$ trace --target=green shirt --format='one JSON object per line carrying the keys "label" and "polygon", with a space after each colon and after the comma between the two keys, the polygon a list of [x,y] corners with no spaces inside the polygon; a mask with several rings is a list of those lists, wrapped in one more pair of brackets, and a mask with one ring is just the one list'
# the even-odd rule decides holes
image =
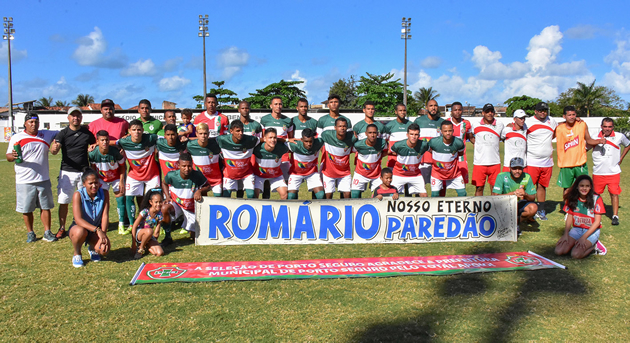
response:
{"label": "green shirt", "polygon": [[265,149],[266,143],[262,143],[254,148],[253,153],[257,162],[254,167],[254,174],[259,177],[266,178],[274,178],[284,175],[280,167],[282,156],[289,151],[288,145],[278,143],[271,152]]}
{"label": "green shirt", "polygon": [[513,192],[522,186],[524,189],[526,194],[531,195],[536,194],[536,189],[529,174],[523,172],[522,177],[515,181],[511,176],[511,172],[503,172],[498,174],[495,183],[494,187],[492,190],[493,193],[501,194],[505,194]]}
{"label": "green shirt", "polygon": [[[364,120],[363,120],[354,125],[353,130],[354,132],[357,136],[359,140],[361,140],[367,138],[365,132],[369,124]],[[374,123],[377,127],[378,132],[378,136],[377,137],[381,138],[383,134],[384,129],[384,125],[380,122],[376,121],[374,121]]]}
{"label": "green shirt", "polygon": [[[144,122],[141,117],[140,119],[143,123],[143,128],[145,133],[157,134],[161,130],[163,125],[161,121],[156,119],[155,118],[150,116],[148,121]],[[162,135],[163,137],[163,132]]]}
{"label": "green shirt", "polygon": [[183,179],[179,170],[174,170],[169,172],[168,172],[164,178],[164,183],[169,186],[169,189],[171,200],[187,211],[194,212],[195,208],[194,197],[194,193],[208,182],[205,176],[200,171],[192,170],[188,179]]}

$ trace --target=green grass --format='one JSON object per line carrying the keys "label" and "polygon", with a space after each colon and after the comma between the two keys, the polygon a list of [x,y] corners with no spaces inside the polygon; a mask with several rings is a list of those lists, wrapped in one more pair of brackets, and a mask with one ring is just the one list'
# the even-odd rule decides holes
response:
{"label": "green grass", "polygon": [[[627,313],[630,291],[629,268],[630,253],[627,248],[630,211],[623,205],[620,210],[621,226],[611,227],[609,218],[604,218],[601,239],[610,250],[607,256],[592,256],[580,261],[553,256],[553,248],[563,229],[563,216],[560,212],[561,189],[554,185],[559,171],[554,169],[553,183],[548,192],[550,220],[523,234],[517,242],[359,245],[227,246],[193,246],[182,236],[175,234],[176,244],[167,248],[164,258],[144,257],[143,262],[180,262],[248,260],[277,260],[393,256],[418,256],[518,251],[531,250],[567,266],[567,270],[524,271],[448,276],[417,276],[359,279],[292,280],[157,284],[129,287],[129,282],[141,263],[130,258],[130,238],[111,232],[112,252],[102,263],[87,263],[86,268],[76,269],[71,266],[72,248],[67,238],[55,243],[40,241],[28,245],[21,215],[16,213],[13,163],[0,162],[0,172],[4,184],[0,196],[0,339],[4,341],[94,341],[117,340],[140,341],[332,341],[336,342],[499,341],[627,341],[630,317]],[[51,156],[51,175],[58,174],[59,156]],[[630,182],[622,177],[622,188],[629,192]],[[36,218],[36,232],[41,238],[43,228]],[[57,226],[56,208],[53,212],[53,232]],[[610,204],[610,198],[604,195],[605,204]],[[114,204],[110,216],[115,219]],[[622,168],[629,170],[627,161]]]}

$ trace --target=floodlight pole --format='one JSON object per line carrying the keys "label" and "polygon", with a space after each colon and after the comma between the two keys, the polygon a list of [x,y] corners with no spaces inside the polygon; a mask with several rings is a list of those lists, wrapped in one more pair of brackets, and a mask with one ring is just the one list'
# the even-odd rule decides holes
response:
{"label": "floodlight pole", "polygon": [[205,103],[205,98],[207,94],[206,75],[206,56],[205,37],[209,36],[208,27],[208,14],[204,15],[199,15],[199,32],[197,36],[202,37],[203,43],[203,86],[204,84],[203,93],[203,103]]}
{"label": "floodlight pole", "polygon": [[405,43],[404,58],[404,81],[403,98],[403,102],[406,107],[407,105],[407,40],[413,37],[408,33],[410,32],[411,18],[407,18],[403,17],[402,20],[402,25],[403,29],[401,31],[401,39],[404,39]]}
{"label": "floodlight pole", "polygon": [[13,107],[12,92],[12,81],[11,58],[11,46],[10,42],[14,39],[13,33],[14,35],[15,31],[13,28],[13,17],[3,17],[4,25],[4,31],[3,39],[8,41],[8,100],[9,100],[8,104],[9,116],[10,134],[13,135],[14,133],[14,121],[12,107]]}

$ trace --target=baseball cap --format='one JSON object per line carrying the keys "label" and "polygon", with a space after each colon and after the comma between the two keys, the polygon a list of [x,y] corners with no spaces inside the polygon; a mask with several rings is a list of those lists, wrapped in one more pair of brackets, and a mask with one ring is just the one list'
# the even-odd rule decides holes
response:
{"label": "baseball cap", "polygon": [[523,159],[520,157],[515,157],[510,160],[510,168],[514,168],[518,167],[523,168],[525,167],[525,163]]}
{"label": "baseball cap", "polygon": [[536,104],[535,110],[538,111],[547,111],[549,108],[548,104],[545,102],[540,102]]}
{"label": "baseball cap", "polygon": [[78,113],[82,114],[82,110],[78,107],[74,106],[76,107],[72,107],[69,109],[68,110],[67,114],[70,115],[74,113],[75,112],[80,112]]}
{"label": "baseball cap", "polygon": [[115,107],[115,103],[110,99],[106,99],[101,102],[101,107],[107,107],[105,106]]}
{"label": "baseball cap", "polygon": [[37,114],[35,113],[27,113],[25,117],[24,121],[28,121],[29,120],[34,119],[39,121],[39,118]]}
{"label": "baseball cap", "polygon": [[487,113],[488,112],[495,112],[494,106],[490,103],[488,103],[484,105],[482,111]]}
{"label": "baseball cap", "polygon": [[520,109],[517,109],[513,114],[514,117],[517,118],[523,118],[527,116],[526,112],[524,110]]}

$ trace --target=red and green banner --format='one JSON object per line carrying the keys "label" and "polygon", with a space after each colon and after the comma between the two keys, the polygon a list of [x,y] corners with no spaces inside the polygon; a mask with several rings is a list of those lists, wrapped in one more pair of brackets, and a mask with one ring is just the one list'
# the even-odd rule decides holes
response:
{"label": "red and green banner", "polygon": [[454,255],[419,257],[394,257],[331,259],[287,261],[265,261],[170,263],[158,263],[142,264],[131,281],[130,285],[171,282],[204,282],[238,280],[301,279],[328,278],[385,277],[408,275],[449,275],[463,273],[489,272],[515,270],[531,270],[566,267],[530,251],[468,255]]}

